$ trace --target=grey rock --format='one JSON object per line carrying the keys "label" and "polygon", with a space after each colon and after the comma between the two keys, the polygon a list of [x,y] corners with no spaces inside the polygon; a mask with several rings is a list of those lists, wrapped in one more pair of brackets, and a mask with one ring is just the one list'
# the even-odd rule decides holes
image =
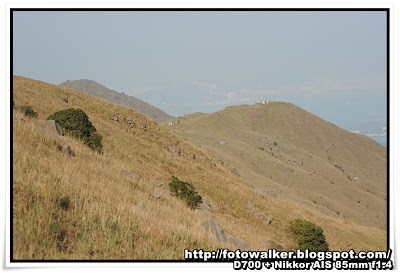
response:
{"label": "grey rock", "polygon": [[63,153],[68,155],[69,156],[73,155],[72,154],[71,148],[70,145],[66,144],[62,147],[61,151],[63,152]]}
{"label": "grey rock", "polygon": [[223,164],[224,166],[224,161],[220,159],[218,160],[222,166]]}
{"label": "grey rock", "polygon": [[156,199],[160,199],[162,195],[162,193],[160,193],[152,192],[151,195]]}
{"label": "grey rock", "polygon": [[66,103],[68,103],[68,98],[66,96],[62,95],[61,95],[58,97]]}
{"label": "grey rock", "polygon": [[181,150],[180,150],[179,146],[171,145],[170,147],[171,151],[172,151],[179,156],[181,154]]}
{"label": "grey rock", "polygon": [[277,248],[282,249],[286,249],[286,244],[282,242],[277,242],[276,244]]}
{"label": "grey rock", "polygon": [[115,115],[110,119],[117,122],[119,122],[119,118],[118,115]]}
{"label": "grey rock", "polygon": [[247,200],[246,203],[250,210],[253,211],[254,211],[254,207],[251,201],[249,200]]}
{"label": "grey rock", "polygon": [[217,220],[213,216],[209,216],[203,221],[202,225],[207,232],[209,234],[213,236],[220,241],[224,241],[225,239],[225,234],[221,226]]}
{"label": "grey rock", "polygon": [[212,166],[216,167],[216,163],[211,157],[210,159],[206,161]]}
{"label": "grey rock", "polygon": [[145,131],[147,131],[147,126],[145,125],[142,126],[143,131],[147,132]]}
{"label": "grey rock", "polygon": [[235,175],[240,177],[240,176],[236,169],[234,168],[232,168],[231,171],[231,173]]}
{"label": "grey rock", "polygon": [[190,154],[190,157],[194,160],[196,157],[194,154]]}
{"label": "grey rock", "polygon": [[163,185],[159,187],[160,191],[165,192],[163,193],[171,194],[170,190],[168,186],[164,184],[165,185]]}
{"label": "grey rock", "polygon": [[253,226],[249,224],[245,223],[244,225],[247,229],[254,230],[254,226]]}
{"label": "grey rock", "polygon": [[154,183],[156,186],[161,187],[164,185],[161,181],[157,180],[155,180]]}
{"label": "grey rock", "polygon": [[260,244],[265,247],[267,248],[265,249],[272,249],[273,247],[273,245],[269,242],[262,240],[264,241],[260,241]]}
{"label": "grey rock", "polygon": [[235,237],[229,234],[226,234],[225,237],[225,242],[226,242],[232,245],[237,249],[244,250],[242,251],[247,251],[251,249],[249,245],[243,240]]}
{"label": "grey rock", "polygon": [[129,171],[125,170],[121,171],[126,175],[137,180],[139,180],[141,177],[139,174],[133,173]]}
{"label": "grey rock", "polygon": [[124,117],[125,122],[128,126],[132,128],[136,128],[136,124],[132,121],[131,120],[130,118],[126,118],[126,120]]}
{"label": "grey rock", "polygon": [[255,192],[265,197],[267,196],[276,197],[277,197],[277,193],[274,191],[269,191],[257,188],[254,188],[254,192]]}
{"label": "grey rock", "polygon": [[211,208],[207,201],[207,198],[203,196],[202,197],[202,201],[203,201],[201,205],[200,204],[200,209],[202,210],[211,211]]}
{"label": "grey rock", "polygon": [[62,130],[60,126],[59,126],[55,120],[46,120],[43,126],[50,132],[55,134],[57,135],[61,135],[62,137]]}
{"label": "grey rock", "polygon": [[271,223],[271,219],[264,213],[262,212],[258,212],[254,214],[263,222],[268,225],[269,224]]}
{"label": "grey rock", "polygon": [[220,140],[219,144],[223,145],[228,143],[225,141],[221,141]]}
{"label": "grey rock", "polygon": [[144,202],[142,201],[141,200],[138,204],[138,209],[143,212],[144,212]]}

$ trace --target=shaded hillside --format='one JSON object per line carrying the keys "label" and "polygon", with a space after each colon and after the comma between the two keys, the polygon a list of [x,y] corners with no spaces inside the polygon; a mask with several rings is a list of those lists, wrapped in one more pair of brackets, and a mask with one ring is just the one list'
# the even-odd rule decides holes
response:
{"label": "shaded hillside", "polygon": [[111,90],[104,86],[94,81],[82,79],[83,80],[77,80],[71,81],[67,80],[60,84],[60,86],[71,88],[81,92],[99,97],[107,100],[114,103],[122,105],[135,110],[145,115],[158,122],[163,122],[173,117],[163,111],[141,100],[131,96]]}
{"label": "shaded hillside", "polygon": [[[330,217],[312,209],[276,198],[255,193],[252,186],[233,173],[209,153],[189,143],[164,126],[131,109],[63,87],[16,76],[13,79],[13,98],[15,105],[13,112],[13,156],[12,207],[13,211],[12,256],[18,259],[183,259],[184,249],[215,249],[219,247],[234,249],[244,246],[256,250],[271,248],[294,249],[298,246],[287,228],[297,218],[310,221],[322,227],[331,250],[382,250],[386,248],[386,232],[375,228],[367,228],[336,217]],[[52,113],[68,108],[83,109],[102,138],[102,154],[93,151],[80,141],[66,136],[55,136],[45,130],[45,119]],[[168,193],[167,186],[172,176],[192,183],[199,195],[206,198],[206,203],[200,209],[192,210],[180,199]],[[206,228],[211,219],[219,223],[226,234],[219,237]],[[28,105],[39,115],[35,118],[24,115],[19,107]],[[65,142],[70,146],[71,154],[65,152]],[[110,118],[118,116],[118,120]],[[271,222],[266,224],[265,218]]]}
{"label": "shaded hillside", "polygon": [[348,132],[290,103],[270,102],[266,104],[244,105],[230,107],[212,114],[197,113],[173,119],[178,122],[169,127],[190,141],[207,150],[238,170],[239,174],[258,189],[275,193],[281,198],[309,206],[329,215],[338,217],[368,226],[386,229],[386,148],[365,136]]}

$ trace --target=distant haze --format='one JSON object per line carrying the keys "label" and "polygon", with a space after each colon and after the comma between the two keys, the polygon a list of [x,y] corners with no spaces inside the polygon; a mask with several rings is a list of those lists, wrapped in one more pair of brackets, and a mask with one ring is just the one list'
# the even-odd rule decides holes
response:
{"label": "distant haze", "polygon": [[370,135],[380,142],[385,142],[386,125],[386,13],[379,11],[269,11],[155,12],[143,11],[61,12],[15,11],[13,19],[13,74],[57,84],[67,80],[91,79],[111,89],[137,97],[175,116],[196,112],[214,112],[229,105],[252,104],[260,100],[271,100],[291,102],[347,130]]}

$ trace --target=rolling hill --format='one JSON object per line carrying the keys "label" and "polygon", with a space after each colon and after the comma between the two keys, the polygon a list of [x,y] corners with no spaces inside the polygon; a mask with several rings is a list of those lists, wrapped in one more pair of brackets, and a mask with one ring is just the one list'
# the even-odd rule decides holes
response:
{"label": "rolling hill", "polygon": [[71,88],[84,93],[102,98],[114,103],[119,104],[124,106],[135,110],[149,117],[155,121],[159,122],[163,122],[173,117],[163,111],[141,100],[131,96],[110,89],[94,81],[82,79],[83,80],[78,80],[70,81],[68,80],[61,83],[60,86]]}
{"label": "rolling hill", "polygon": [[[300,219],[311,221],[323,229],[331,250],[386,250],[386,232],[381,229],[356,224],[345,218],[327,215],[313,208],[268,195],[264,196],[254,191],[254,187],[241,177],[234,174],[212,154],[188,142],[165,126],[156,122],[136,111],[97,97],[78,92],[72,89],[14,75],[12,97],[15,105],[12,111],[12,239],[12,257],[16,260],[52,260],[73,259],[96,260],[129,259],[138,260],[183,259],[184,249],[249,248],[256,250],[271,248],[290,250],[296,248],[297,244],[288,227],[293,220]],[[65,135],[61,136],[47,130],[46,118],[54,112],[69,108],[82,109],[102,137],[103,153],[95,152],[78,140]],[[205,202],[199,209],[192,210],[179,198],[168,193],[168,183],[172,176],[191,182]],[[29,106],[37,113],[37,117],[26,116],[21,110],[23,106]],[[224,232],[218,236],[206,226],[211,223],[221,227]],[[285,145],[284,139],[277,139],[280,145]],[[350,170],[342,161],[344,171]],[[299,158],[304,161],[304,166],[310,162]],[[244,172],[238,165],[238,171]]]}
{"label": "rolling hill", "polygon": [[290,103],[271,102],[263,104],[233,106],[211,114],[196,113],[172,119],[169,127],[187,140],[212,153],[232,168],[237,169],[238,173],[261,193],[275,195],[288,201],[308,206],[330,216],[349,220],[362,225],[386,229],[386,189],[387,185],[386,162],[386,148],[365,136],[348,132]]}

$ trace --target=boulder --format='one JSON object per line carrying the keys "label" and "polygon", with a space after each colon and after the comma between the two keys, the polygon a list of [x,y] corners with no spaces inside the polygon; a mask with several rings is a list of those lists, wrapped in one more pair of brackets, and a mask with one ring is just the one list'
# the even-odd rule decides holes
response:
{"label": "boulder", "polygon": [[265,213],[261,212],[256,212],[258,213],[254,213],[261,221],[268,225],[269,224],[271,223],[271,220]]}
{"label": "boulder", "polygon": [[126,175],[137,180],[139,180],[141,177],[139,174],[133,173],[129,171],[123,170],[122,172]]}
{"label": "boulder", "polygon": [[254,188],[254,192],[255,192],[265,197],[267,196],[276,197],[277,197],[277,193],[274,191],[269,191],[257,188]]}
{"label": "boulder", "polygon": [[240,177],[240,176],[236,169],[234,168],[232,168],[231,171],[231,173],[235,175]]}
{"label": "boulder", "polygon": [[68,98],[66,96],[62,95],[61,95],[58,97],[66,103],[68,103]]}
{"label": "boulder", "polygon": [[247,200],[246,203],[250,210],[253,211],[254,211],[254,207],[251,201],[249,200]]}
{"label": "boulder", "polygon": [[225,237],[225,241],[233,246],[235,247],[233,248],[239,249],[243,251],[248,251],[251,249],[249,245],[243,240],[235,237],[229,234],[226,234]]}
{"label": "boulder", "polygon": [[204,220],[202,224],[207,233],[213,236],[218,240],[220,241],[224,241],[226,238],[225,239],[225,234],[221,226],[214,216],[211,215]]}
{"label": "boulder", "polygon": [[216,167],[216,163],[211,157],[210,159],[206,161],[212,166]]}
{"label": "boulder", "polygon": [[155,180],[154,183],[157,187],[162,187],[164,185],[161,181],[157,180]]}
{"label": "boulder", "polygon": [[207,201],[206,197],[202,197],[202,201],[203,201],[199,208],[199,209],[209,211],[211,211],[211,207],[210,206],[207,202]]}
{"label": "boulder", "polygon": [[61,151],[65,154],[69,156],[73,155],[72,154],[71,148],[69,144],[66,144],[62,147]]}
{"label": "boulder", "polygon": [[194,154],[190,154],[190,157],[194,160],[196,157]]}
{"label": "boulder", "polygon": [[110,119],[117,122],[119,122],[119,118],[118,115],[115,115]]}
{"label": "boulder", "polygon": [[277,242],[276,244],[277,248],[282,250],[286,249],[286,244],[282,242]]}
{"label": "boulder", "polygon": [[138,209],[143,212],[144,212],[144,202],[142,201],[141,200],[138,204]]}
{"label": "boulder", "polygon": [[43,125],[48,131],[57,135],[61,135],[62,137],[62,130],[60,126],[59,126],[55,120],[46,120],[44,124]]}
{"label": "boulder", "polygon": [[170,147],[171,151],[178,155],[178,157],[181,153],[179,146],[171,145]]}
{"label": "boulder", "polygon": [[266,249],[272,249],[273,247],[271,243],[267,241],[262,240],[261,242],[260,240],[260,244],[264,247],[266,247]]}

